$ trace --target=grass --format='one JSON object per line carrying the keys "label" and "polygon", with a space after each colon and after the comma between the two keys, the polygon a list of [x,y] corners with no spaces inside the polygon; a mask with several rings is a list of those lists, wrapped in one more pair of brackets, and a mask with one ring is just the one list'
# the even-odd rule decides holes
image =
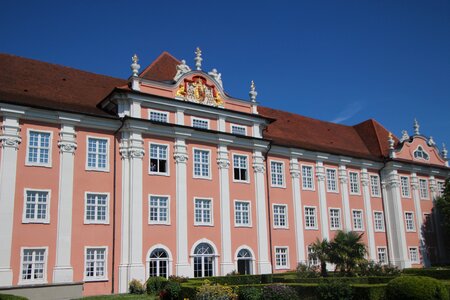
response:
{"label": "grass", "polygon": [[155,300],[159,299],[159,297],[152,295],[143,294],[143,295],[120,294],[119,294],[114,294],[116,295],[110,295],[94,296],[84,297],[77,300],[114,300],[118,299],[137,300]]}

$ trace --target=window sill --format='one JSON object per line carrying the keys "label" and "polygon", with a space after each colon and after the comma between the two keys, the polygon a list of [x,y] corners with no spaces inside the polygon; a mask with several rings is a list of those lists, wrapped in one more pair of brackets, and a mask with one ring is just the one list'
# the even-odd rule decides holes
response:
{"label": "window sill", "polygon": [[52,168],[52,167],[51,163],[47,164],[31,163],[25,163],[25,166],[30,167],[39,167],[48,168]]}
{"label": "window sill", "polygon": [[83,281],[86,282],[90,283],[97,282],[107,282],[110,280],[107,278],[84,278]]}

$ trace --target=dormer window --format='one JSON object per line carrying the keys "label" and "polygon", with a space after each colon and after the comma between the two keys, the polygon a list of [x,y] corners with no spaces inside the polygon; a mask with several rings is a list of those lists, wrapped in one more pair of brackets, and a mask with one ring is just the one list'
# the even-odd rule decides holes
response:
{"label": "dormer window", "polygon": [[429,156],[427,152],[425,152],[423,148],[421,147],[423,146],[418,146],[418,147],[414,152],[414,158],[419,159],[429,160]]}
{"label": "dormer window", "polygon": [[231,132],[232,134],[241,135],[246,135],[246,128],[245,126],[237,125],[232,124],[231,127]]}
{"label": "dormer window", "polygon": [[149,118],[151,121],[167,123],[168,121],[168,112],[159,111],[155,110],[149,110]]}

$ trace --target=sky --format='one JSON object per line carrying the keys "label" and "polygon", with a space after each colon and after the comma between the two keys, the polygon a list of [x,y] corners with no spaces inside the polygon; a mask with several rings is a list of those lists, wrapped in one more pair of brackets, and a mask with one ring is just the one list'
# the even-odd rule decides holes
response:
{"label": "sky", "polygon": [[0,0],[0,52],[36,59],[120,78],[127,78],[131,75],[130,66],[132,54],[139,55],[142,70],[165,50],[194,68],[195,47],[201,47],[203,54],[203,70],[208,71],[215,67],[221,73],[226,92],[236,98],[249,99],[248,93],[251,80],[255,81],[259,104],[323,120],[348,125],[354,125],[371,118],[375,119],[399,137],[404,128],[411,134],[414,117],[419,121],[421,134],[433,137],[440,148],[443,141],[450,146],[450,0],[408,1],[393,0],[291,1],[231,1],[130,1],[108,0],[10,1]]}

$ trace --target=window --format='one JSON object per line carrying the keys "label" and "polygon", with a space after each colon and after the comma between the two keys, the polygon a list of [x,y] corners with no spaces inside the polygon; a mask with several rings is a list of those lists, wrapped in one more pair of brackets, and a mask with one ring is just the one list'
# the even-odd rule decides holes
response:
{"label": "window", "polygon": [[341,222],[340,209],[332,208],[329,209],[330,225],[330,229],[332,230],[336,230],[341,228]]}
{"label": "window", "polygon": [[159,276],[163,277],[168,278],[169,274],[168,273],[169,257],[167,253],[164,249],[158,248],[151,252],[149,260],[149,277],[154,277]]}
{"label": "window", "polygon": [[98,248],[86,248],[85,257],[85,281],[105,280],[107,279],[106,270],[106,263],[107,259],[106,254],[106,247],[100,247]]}
{"label": "window", "polygon": [[108,224],[109,222],[108,206],[109,203],[108,198],[108,194],[86,193],[85,199],[85,223],[90,224]]}
{"label": "window", "polygon": [[248,275],[252,274],[252,255],[250,251],[246,249],[242,249],[238,252],[237,259],[237,266],[238,266],[237,270],[240,275]]}
{"label": "window", "polygon": [[165,196],[157,196],[151,195],[149,201],[149,224],[169,224],[169,197]]}
{"label": "window", "polygon": [[49,219],[49,214],[50,210],[49,209],[50,201],[49,196],[50,192],[41,190],[25,190],[25,201],[24,206],[25,204],[23,219],[23,223],[49,223],[50,217]]}
{"label": "window", "polygon": [[51,166],[51,132],[31,131],[31,129],[28,133],[27,161],[27,165],[42,166]]}
{"label": "window", "polygon": [[413,212],[405,212],[405,215],[406,231],[412,232],[410,231],[415,231],[414,216]]}
{"label": "window", "polygon": [[426,179],[419,179],[419,186],[420,194],[420,198],[424,199],[428,199],[429,198],[428,189],[428,183]]}
{"label": "window", "polygon": [[326,171],[327,189],[328,192],[336,192],[338,191],[337,186],[337,178],[336,173],[338,172],[334,169],[327,169]]}
{"label": "window", "polygon": [[231,132],[232,134],[241,135],[246,135],[246,128],[245,126],[235,125],[231,125]]}
{"label": "window", "polygon": [[168,114],[167,112],[163,112],[154,110],[150,110],[149,113],[149,118],[151,121],[167,123],[168,121]]}
{"label": "window", "polygon": [[194,149],[194,178],[210,178],[210,151],[206,150],[204,150]]}
{"label": "window", "polygon": [[167,145],[155,144],[150,144],[150,174],[155,174],[168,175],[168,147]]}
{"label": "window", "polygon": [[302,166],[302,185],[303,189],[308,190],[312,190],[314,189],[313,174],[313,168],[310,166]]}
{"label": "window", "polygon": [[437,195],[440,196],[442,196],[445,188],[445,182],[443,181],[439,181],[437,182],[438,188]]}
{"label": "window", "polygon": [[414,151],[414,158],[418,159],[429,160],[429,156],[427,152],[425,152],[423,148],[420,146],[418,146],[417,150]]}
{"label": "window", "polygon": [[107,164],[108,160],[108,139],[92,138],[88,137],[87,165],[87,170],[101,170],[108,171],[108,166]]}
{"label": "window", "polygon": [[31,249],[24,249],[23,247],[21,254],[21,272],[20,283],[44,283],[46,280],[46,269],[47,249],[43,248]]}
{"label": "window", "polygon": [[401,181],[401,187],[402,197],[406,197],[407,198],[411,197],[410,191],[409,178],[405,176],[402,176],[400,177]]}
{"label": "window", "polygon": [[411,263],[420,263],[418,249],[417,247],[409,247],[409,256]]}
{"label": "window", "polygon": [[233,166],[234,180],[237,181],[248,182],[247,160],[247,156],[243,155],[233,155]]}
{"label": "window", "polygon": [[194,277],[203,277],[214,276],[215,262],[215,257],[213,248],[209,244],[205,243],[201,243],[195,248],[194,253]]}
{"label": "window", "polygon": [[380,195],[380,190],[379,177],[375,175],[370,175],[371,191],[371,195],[374,197],[379,197]]}
{"label": "window", "polygon": [[384,219],[383,212],[374,212],[374,219],[375,231],[380,232],[384,232],[385,230],[384,223]]}
{"label": "window", "polygon": [[386,264],[387,262],[387,249],[384,247],[379,247],[378,249],[377,247],[378,261],[381,264]]}
{"label": "window", "polygon": [[273,207],[273,215],[274,227],[277,228],[286,228],[288,227],[287,222],[287,206],[285,205],[278,205],[274,204]]}
{"label": "window", "polygon": [[195,225],[212,225],[212,201],[209,199],[195,199]]}
{"label": "window", "polygon": [[286,247],[275,247],[275,253],[276,269],[284,269],[289,268],[288,252],[288,248]]}
{"label": "window", "polygon": [[354,210],[352,211],[353,219],[353,230],[356,231],[362,231],[363,229],[363,211],[361,210]]}
{"label": "window", "polygon": [[250,226],[250,202],[239,201],[235,201],[235,225],[238,226]]}
{"label": "window", "polygon": [[281,162],[271,161],[271,178],[272,186],[279,187],[283,187],[284,183],[284,164]]}
{"label": "window", "polygon": [[349,172],[350,184],[350,193],[353,194],[360,194],[359,179],[358,173],[354,172]]}
{"label": "window", "polygon": [[209,129],[209,120],[205,119],[196,118],[192,118],[192,127],[196,128],[205,129]]}
{"label": "window", "polygon": [[319,265],[319,261],[315,255],[315,253],[311,244],[307,247],[308,259],[308,265],[312,266],[316,266]]}
{"label": "window", "polygon": [[316,208],[314,207],[306,207],[304,208],[305,212],[305,228],[308,229],[317,229],[316,212]]}

